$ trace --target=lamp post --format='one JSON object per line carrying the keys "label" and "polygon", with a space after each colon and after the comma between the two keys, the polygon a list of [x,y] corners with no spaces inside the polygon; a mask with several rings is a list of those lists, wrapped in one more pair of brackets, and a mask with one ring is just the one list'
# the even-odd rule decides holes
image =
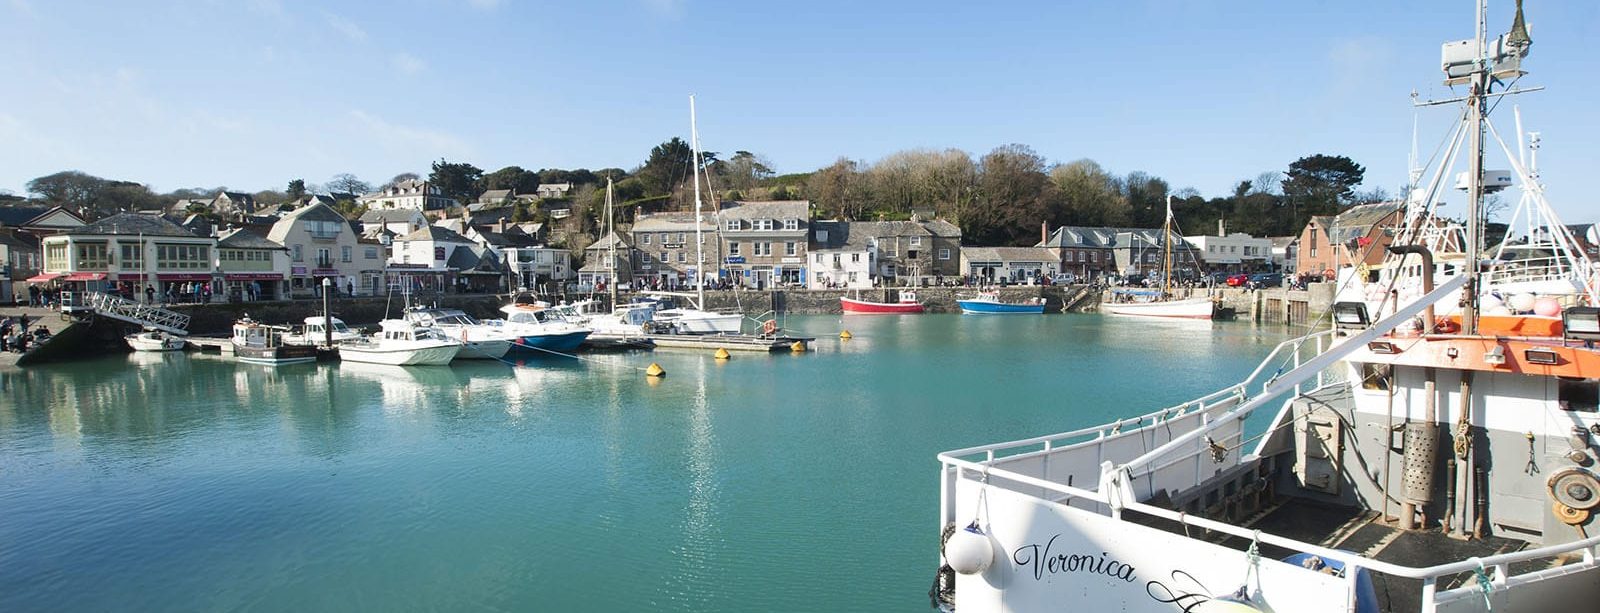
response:
{"label": "lamp post", "polygon": [[332,348],[332,333],[331,316],[329,310],[329,295],[332,283],[329,277],[323,277],[321,281],[324,322],[325,342],[325,347]]}

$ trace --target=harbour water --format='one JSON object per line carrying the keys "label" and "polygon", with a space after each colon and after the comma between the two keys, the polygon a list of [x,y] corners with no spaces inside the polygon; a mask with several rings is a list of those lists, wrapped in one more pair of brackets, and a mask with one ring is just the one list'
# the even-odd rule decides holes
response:
{"label": "harbour water", "polygon": [[[1240,323],[1166,322],[1090,315],[990,317],[928,315],[905,317],[791,316],[787,329],[819,338],[810,354],[737,355],[724,364],[699,351],[598,355],[585,362],[546,360],[516,369],[492,363],[428,369],[321,363],[273,369],[202,355],[125,354],[0,374],[0,611],[107,610],[923,611],[937,559],[937,451],[1075,428],[1183,401],[1239,380],[1287,334]],[[654,360],[669,373],[652,385],[639,370]],[[856,338],[836,340],[843,327]]]}

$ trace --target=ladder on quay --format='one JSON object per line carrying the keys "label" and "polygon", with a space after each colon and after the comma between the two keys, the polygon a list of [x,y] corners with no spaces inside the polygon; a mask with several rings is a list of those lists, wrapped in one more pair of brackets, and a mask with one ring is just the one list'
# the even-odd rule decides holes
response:
{"label": "ladder on quay", "polygon": [[87,304],[95,314],[153,329],[179,335],[186,335],[191,316],[101,292],[92,292],[87,295]]}

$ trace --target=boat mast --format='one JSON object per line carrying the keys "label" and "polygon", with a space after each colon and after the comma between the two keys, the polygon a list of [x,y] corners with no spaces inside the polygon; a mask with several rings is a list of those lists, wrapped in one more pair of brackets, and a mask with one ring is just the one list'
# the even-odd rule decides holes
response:
{"label": "boat mast", "polygon": [[704,309],[705,304],[704,291],[704,263],[703,244],[701,234],[701,215],[702,203],[700,195],[700,149],[695,114],[695,97],[691,94],[689,98],[691,114],[691,140],[693,173],[695,238],[697,247],[697,263],[695,280],[698,303],[695,308]]}
{"label": "boat mast", "polygon": [[1172,254],[1171,250],[1173,217],[1172,208],[1172,195],[1168,193],[1166,201],[1166,215],[1164,223],[1162,239],[1163,253],[1162,294],[1158,299],[1164,299],[1169,291],[1172,272]]}
{"label": "boat mast", "polygon": [[[1484,121],[1484,108],[1489,84],[1490,64],[1487,36],[1487,0],[1479,0],[1476,15],[1475,41],[1477,45],[1478,55],[1471,77],[1469,96],[1467,101],[1471,155],[1470,159],[1466,235],[1466,285],[1464,289],[1462,332],[1467,335],[1475,334],[1477,329],[1478,283],[1479,285],[1482,232],[1480,220],[1483,193]],[[1423,274],[1432,274],[1431,270]]]}
{"label": "boat mast", "polygon": [[616,250],[617,237],[614,228],[613,199],[613,180],[608,176],[607,182],[605,206],[607,221],[607,233],[610,240],[608,248],[608,256],[610,277],[608,283],[610,306],[613,310],[617,305],[618,292],[617,288],[618,276],[616,270],[617,265]]}

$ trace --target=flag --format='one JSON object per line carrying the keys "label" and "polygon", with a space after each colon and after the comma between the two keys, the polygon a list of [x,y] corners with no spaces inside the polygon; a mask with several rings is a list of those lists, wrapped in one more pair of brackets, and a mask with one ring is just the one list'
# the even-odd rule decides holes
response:
{"label": "flag", "polygon": [[1370,245],[1374,240],[1370,237],[1363,236],[1358,238],[1357,241],[1358,246],[1365,247]]}

